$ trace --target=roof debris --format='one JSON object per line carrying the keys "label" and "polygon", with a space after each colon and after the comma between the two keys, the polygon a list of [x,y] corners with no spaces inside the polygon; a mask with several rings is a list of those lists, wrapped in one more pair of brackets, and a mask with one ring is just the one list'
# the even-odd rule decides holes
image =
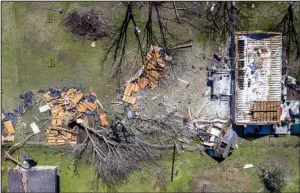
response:
{"label": "roof debris", "polygon": [[[237,51],[235,70],[235,83],[236,87],[235,106],[235,122],[240,125],[247,124],[258,124],[279,123],[279,119],[265,120],[267,119],[253,119],[251,111],[255,102],[260,101],[278,101],[280,104],[281,98],[281,82],[280,84],[282,66],[281,62],[282,50],[282,36],[280,33],[276,34],[265,32],[261,32],[259,33],[238,33],[235,35],[235,39]],[[279,105],[275,111],[279,111],[280,107]]]}
{"label": "roof debris", "polygon": [[141,89],[145,89],[147,85],[151,88],[155,88],[158,86],[158,82],[165,73],[167,71],[168,67],[167,62],[168,62],[172,61],[172,57],[167,55],[166,51],[163,49],[157,46],[151,46],[150,50],[147,54],[147,64],[144,66],[126,83],[124,92],[122,100],[127,103],[131,105],[134,111],[138,111],[138,107],[136,103],[137,96],[139,93]]}
{"label": "roof debris", "polygon": [[105,112],[100,113],[98,106],[102,109],[102,108],[97,102],[97,96],[95,92],[92,88],[89,90],[89,94],[84,94],[81,88],[66,88],[61,89],[50,89],[47,91],[39,91],[43,93],[43,100],[46,104],[39,109],[43,112],[48,109],[50,110],[52,122],[47,130],[47,140],[48,144],[55,145],[64,145],[70,143],[76,143],[78,131],[75,130],[75,127],[70,129],[70,123],[74,122],[78,122],[83,123],[89,125],[90,122],[93,122],[95,127],[104,127],[108,125],[108,121]]}
{"label": "roof debris", "polygon": [[17,118],[21,116],[35,104],[36,104],[36,100],[35,99],[34,94],[32,91],[28,91],[28,92],[19,96],[21,100],[15,109],[12,110],[14,111],[13,113],[9,112],[4,112],[2,113],[1,122],[2,136],[2,140],[3,144],[6,144],[7,142],[12,143],[10,142],[14,141],[15,130],[17,122]]}

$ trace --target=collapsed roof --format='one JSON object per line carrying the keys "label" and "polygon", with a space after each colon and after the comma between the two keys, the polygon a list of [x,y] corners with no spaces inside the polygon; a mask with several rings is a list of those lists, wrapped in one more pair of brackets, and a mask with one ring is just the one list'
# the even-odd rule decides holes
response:
{"label": "collapsed roof", "polygon": [[[281,81],[282,61],[281,57],[282,53],[282,37],[281,33],[265,32],[240,32],[235,34],[236,57],[235,68],[235,113],[234,117],[236,124],[240,125],[249,124],[261,125],[264,124],[272,124],[280,122]],[[263,105],[262,108],[258,108],[257,105]]]}

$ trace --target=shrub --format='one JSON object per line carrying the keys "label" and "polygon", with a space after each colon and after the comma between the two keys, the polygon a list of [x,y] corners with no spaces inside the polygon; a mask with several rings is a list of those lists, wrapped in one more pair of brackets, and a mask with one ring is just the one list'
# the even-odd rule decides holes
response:
{"label": "shrub", "polygon": [[269,159],[266,163],[262,164],[259,166],[260,172],[260,176],[261,180],[264,185],[266,190],[270,192],[280,192],[284,185],[286,185],[288,181],[289,175],[288,176],[289,172],[288,162],[287,162],[282,159]]}

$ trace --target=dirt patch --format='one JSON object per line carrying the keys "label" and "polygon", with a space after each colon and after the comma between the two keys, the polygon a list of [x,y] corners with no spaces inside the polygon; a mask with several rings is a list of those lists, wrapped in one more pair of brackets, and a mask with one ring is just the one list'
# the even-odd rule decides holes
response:
{"label": "dirt patch", "polygon": [[85,39],[89,39],[93,40],[105,37],[110,36],[114,30],[110,27],[107,21],[108,20],[105,14],[104,15],[100,9],[101,8],[77,8],[70,10],[67,14],[64,20],[64,24],[73,35],[81,37]]}

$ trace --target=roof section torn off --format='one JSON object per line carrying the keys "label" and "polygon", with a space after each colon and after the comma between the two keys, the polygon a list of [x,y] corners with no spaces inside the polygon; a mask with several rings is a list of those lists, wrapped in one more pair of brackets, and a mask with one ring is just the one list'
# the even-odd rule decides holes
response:
{"label": "roof section torn off", "polygon": [[276,105],[276,110],[272,109],[272,113],[255,113],[255,119],[253,113],[253,105],[260,101],[271,101],[280,103],[281,99],[281,81],[282,61],[281,57],[282,53],[282,36],[280,33],[266,32],[249,32],[247,33],[236,33],[235,37],[236,51],[235,83],[236,84],[235,111],[235,120],[236,124],[271,124],[279,122],[280,105]]}

